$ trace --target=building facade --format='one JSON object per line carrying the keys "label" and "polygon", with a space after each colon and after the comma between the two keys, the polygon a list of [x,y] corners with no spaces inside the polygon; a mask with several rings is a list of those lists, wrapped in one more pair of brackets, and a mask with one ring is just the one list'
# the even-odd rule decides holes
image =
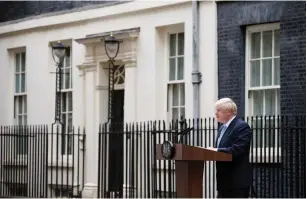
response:
{"label": "building facade", "polygon": [[[86,130],[86,153],[91,155],[85,155],[85,190],[90,190],[97,185],[98,130],[99,124],[106,122],[108,118],[108,60],[102,39],[112,33],[116,37],[123,40],[116,61],[118,65],[114,74],[116,102],[122,107],[117,106],[119,119],[128,122],[156,120],[168,120],[193,117],[193,94],[192,73],[194,62],[193,45],[193,14],[192,3],[188,1],[148,2],[133,1],[114,5],[63,13],[56,13],[34,16],[18,21],[4,22],[0,29],[0,42],[1,78],[6,83],[0,85],[1,101],[0,109],[2,113],[0,119],[0,125],[25,125],[50,124],[54,121],[55,99],[55,63],[53,59],[51,46],[60,41],[70,48],[65,59],[63,68],[62,101],[61,115],[63,123],[67,126],[84,126]],[[217,25],[216,2],[199,2],[199,70],[202,75],[202,83],[199,90],[199,117],[214,116],[214,110],[213,104],[217,99]]]}
{"label": "building facade", "polygon": [[[288,116],[304,115],[306,111],[306,2],[281,2],[220,2],[217,4],[218,32],[218,76],[219,98],[227,96],[233,98],[238,105],[240,116],[260,116],[262,115],[271,116],[275,115]],[[254,134],[254,142],[260,141],[267,150],[273,151],[281,157],[276,165],[272,152],[270,158],[259,162],[263,164],[256,165],[254,170],[263,169],[265,176],[256,176],[255,185],[259,192],[262,188],[266,194],[263,197],[269,196],[272,189],[276,189],[286,176],[288,171],[301,165],[304,165],[305,135],[301,136],[302,143],[292,142],[290,138],[296,135],[294,133],[282,128],[281,133],[285,136],[280,139],[281,136],[273,134],[271,141],[279,144],[273,144],[265,143],[263,139],[266,135],[257,138]],[[284,197],[284,193],[294,187],[298,190],[305,189],[296,181],[286,183],[284,187],[285,192],[281,192],[274,197]],[[268,180],[270,175],[275,170],[280,170],[282,174],[277,179],[272,181]],[[297,156],[291,155],[294,149],[293,146],[298,146]],[[291,174],[297,177],[306,175],[298,171]],[[305,193],[301,191],[294,197],[301,197]],[[258,123],[258,128],[263,128],[264,123]],[[294,120],[290,126],[299,126]],[[271,122],[271,125],[277,125],[277,122]],[[294,165],[288,163],[291,158]],[[273,183],[268,186],[269,181]],[[279,137],[280,141],[276,141]]]}
{"label": "building facade", "polygon": [[[52,46],[60,41],[69,48],[63,67],[62,99],[61,118],[66,127],[77,126],[84,127],[86,132],[84,159],[84,186],[81,193],[85,197],[97,197],[97,173],[99,173],[99,125],[108,121],[109,77],[109,60],[106,53],[103,39],[111,34],[122,40],[116,62],[112,110],[116,120],[124,123],[162,120],[170,122],[174,119],[214,117],[214,102],[221,97],[231,97],[238,104],[238,116],[285,115],[305,114],[306,104],[306,65],[305,44],[306,2],[243,2],[201,1],[196,4],[189,1],[182,1],[160,1],[144,2],[140,1],[122,2],[49,2],[26,2],[10,4],[0,16],[0,57],[1,63],[0,74],[3,84],[0,84],[0,125],[27,125],[50,124],[54,122],[55,98],[55,64],[52,53]],[[286,135],[280,142],[282,147],[268,144],[260,138],[254,135],[254,140],[259,140],[265,148],[259,151],[273,151],[277,159],[266,157],[264,163],[258,154],[259,149],[253,147],[255,170],[263,169],[266,177],[255,175],[255,187],[269,191],[279,179],[275,180],[272,185],[266,185],[263,179],[270,178],[271,168],[275,171],[282,167],[285,171],[303,165],[305,148],[300,144],[299,158],[293,159],[296,165],[289,165],[286,154],[291,154],[292,149]],[[204,190],[212,188],[215,181],[213,167],[208,167]],[[68,161],[72,152],[68,149],[63,152]],[[163,188],[164,183],[158,191],[171,191]],[[302,190],[300,183],[293,185]],[[140,164],[134,170],[139,173]],[[199,85],[197,77],[202,77]],[[279,138],[274,133],[273,140]],[[124,184],[125,189],[132,185]],[[127,167],[125,160],[122,168]],[[213,192],[205,196],[214,196]],[[141,170],[145,175],[148,170]],[[296,177],[302,175],[295,172]],[[174,172],[172,167],[168,172]],[[288,182],[287,187],[293,186]],[[261,126],[255,128],[265,128]]]}

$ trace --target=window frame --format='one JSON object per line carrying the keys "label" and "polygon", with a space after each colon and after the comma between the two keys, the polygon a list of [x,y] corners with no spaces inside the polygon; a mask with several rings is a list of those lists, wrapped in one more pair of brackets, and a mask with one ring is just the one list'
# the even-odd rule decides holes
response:
{"label": "window frame", "polygon": [[[28,118],[28,109],[27,88],[27,53],[25,48],[21,48],[17,50],[16,49],[11,53],[12,57],[13,77],[13,112],[14,110],[13,117],[13,124],[22,128],[23,130],[25,126],[27,130]],[[17,147],[18,146],[14,147],[16,151],[16,158],[13,159],[17,161],[22,161],[18,164],[24,164],[24,163],[27,159],[28,154],[29,150],[29,141],[28,136],[25,136],[27,139],[28,144],[27,145],[28,148],[25,154],[20,154],[18,151]],[[19,79],[19,92],[17,92],[16,87],[16,79],[17,75],[22,75],[20,74],[24,74],[24,90],[22,93],[21,88],[22,88],[21,83],[21,79]],[[20,104],[18,101],[18,97],[22,99],[22,114],[18,113],[18,111]],[[20,55],[19,60],[18,59],[20,65],[19,66],[20,70],[18,72],[17,69],[17,57],[18,53]],[[21,70],[22,66],[22,55],[23,53],[25,57],[24,64],[24,71]],[[22,124],[19,124],[19,116],[22,116]],[[15,142],[19,143],[18,139],[16,139]],[[26,121],[25,123],[25,119],[26,117]]]}
{"label": "window frame", "polygon": [[[174,106],[173,105],[173,85],[177,84],[179,86],[183,85],[184,87],[184,105],[179,105],[174,107],[181,109],[181,108],[184,108],[184,114],[186,117],[186,81],[185,83],[186,75],[185,71],[186,69],[185,65],[186,47],[186,34],[184,28],[184,26],[180,27],[171,27],[167,29],[165,37],[166,59],[166,64],[167,68],[166,73],[167,73],[166,77],[166,81],[167,87],[166,86],[167,100],[167,120],[169,121],[173,121],[173,114],[172,110]],[[175,80],[170,80],[169,76],[170,72],[170,63],[169,59],[171,58],[175,58],[176,60],[176,72],[176,76]],[[176,34],[176,50],[175,48],[176,53],[175,56],[171,56],[170,53],[170,37],[172,34]],[[179,80],[177,80],[178,61],[177,62],[178,57],[182,57],[183,59],[183,78]],[[184,44],[183,51],[183,55],[178,55],[178,35],[181,33],[185,34],[184,35],[184,39],[183,44]],[[178,103],[180,103],[180,99],[178,99]],[[177,119],[180,120],[180,118]]]}
{"label": "window frame", "polygon": [[[249,98],[250,94],[250,91],[255,91],[260,90],[258,91],[274,90],[274,92],[279,91],[280,93],[280,81],[278,85],[264,86],[260,85],[259,87],[250,87],[250,82],[251,78],[250,73],[251,65],[250,67],[251,44],[251,34],[256,32],[260,32],[279,29],[280,31],[280,23],[271,23],[267,24],[263,24],[248,26],[246,27],[245,40],[245,115],[250,118],[253,116],[253,109],[248,105],[253,104],[251,99]],[[281,161],[281,145],[273,147],[252,147],[253,158],[249,157],[252,162],[271,163],[276,163]],[[261,33],[260,44],[260,56],[259,61],[263,60],[262,57],[262,35]],[[272,154],[270,155],[266,155],[266,157],[256,157],[255,153],[256,154]],[[280,132],[276,132],[275,139],[277,144],[278,137]],[[260,67],[260,79],[262,79],[262,71]],[[276,103],[275,108],[280,107],[280,103]],[[277,56],[272,55],[272,56],[267,58],[273,59]],[[274,49],[274,41],[273,41],[272,45],[272,49]],[[276,131],[280,131],[278,127]],[[276,120],[275,124],[279,123]],[[273,63],[271,67],[274,67]],[[254,122],[251,119],[250,122]],[[274,40],[274,35],[272,39]],[[277,115],[274,116],[277,118]],[[277,112],[275,109],[275,113]],[[267,117],[268,119],[271,117]],[[279,57],[280,60],[280,54]],[[276,94],[273,95],[276,96]],[[261,67],[261,62],[260,65]]]}
{"label": "window frame", "polygon": [[[71,132],[68,133],[73,134],[74,134],[73,129],[73,76],[72,57],[72,46],[70,45],[66,47],[69,48],[69,53],[70,65],[68,68],[66,64],[67,54],[65,57],[63,61],[62,76],[61,95],[61,114],[60,112],[62,122],[64,126],[64,131],[70,130]],[[65,138],[64,154],[62,150],[63,148],[63,138],[61,138],[61,145],[59,150],[61,150],[61,156],[65,156],[64,160],[68,159],[66,158],[68,155],[68,158],[72,157],[73,151],[69,154],[68,151],[67,145],[69,136],[65,136]],[[69,129],[67,123],[66,125],[66,121],[68,121],[68,117],[70,113],[72,118],[72,125]],[[71,112],[69,109],[69,100],[67,96],[69,96],[70,94],[68,93],[71,93],[71,107],[72,107]],[[66,88],[65,83],[66,78],[70,78],[69,80],[69,84],[68,88]],[[66,110],[63,110],[64,95],[66,95],[65,102],[66,106]],[[66,76],[65,71],[67,68],[70,72],[69,77]],[[63,119],[63,115],[65,115],[66,120],[64,122]],[[72,136],[71,142],[74,142],[74,136]],[[73,147],[71,150],[74,150]]]}

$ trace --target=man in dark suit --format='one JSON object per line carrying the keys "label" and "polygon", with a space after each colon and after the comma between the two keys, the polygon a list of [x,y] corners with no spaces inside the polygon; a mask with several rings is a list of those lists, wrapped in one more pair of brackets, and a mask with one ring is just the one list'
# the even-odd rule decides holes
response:
{"label": "man in dark suit", "polygon": [[224,98],[217,101],[215,105],[216,109],[216,117],[217,121],[223,124],[220,128],[218,134],[216,142],[216,148],[210,148],[214,150],[227,153],[232,154],[232,162],[216,162],[216,167],[217,189],[219,198],[247,198],[249,195],[249,191],[252,184],[252,167],[249,161],[250,145],[252,137],[252,133],[250,128],[248,124],[236,116],[237,112],[237,107],[235,103],[229,98]]}

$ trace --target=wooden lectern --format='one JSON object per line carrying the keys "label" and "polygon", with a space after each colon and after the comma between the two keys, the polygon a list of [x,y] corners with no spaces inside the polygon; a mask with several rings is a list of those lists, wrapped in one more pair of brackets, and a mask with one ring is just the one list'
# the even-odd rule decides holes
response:
{"label": "wooden lectern", "polygon": [[[178,198],[203,198],[202,187],[204,165],[204,161],[232,161],[232,155],[220,152],[218,152],[208,149],[181,144],[173,144],[174,152],[174,157],[170,160],[175,160],[176,176],[176,190]],[[157,160],[168,160],[163,157],[161,149],[162,144],[156,144],[156,154]]]}

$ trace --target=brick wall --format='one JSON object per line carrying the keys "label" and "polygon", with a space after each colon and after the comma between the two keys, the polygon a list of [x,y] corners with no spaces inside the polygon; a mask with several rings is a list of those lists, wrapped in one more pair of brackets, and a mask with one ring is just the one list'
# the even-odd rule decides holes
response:
{"label": "brick wall", "polygon": [[[0,4],[0,23],[2,22],[20,19],[27,17],[54,12],[66,10],[71,10],[71,9],[84,7],[90,5],[99,5],[107,3],[113,3],[111,2],[113,1],[1,1]],[[117,2],[116,0],[112,2]]]}
{"label": "brick wall", "polygon": [[246,25],[250,25],[274,22],[280,22],[281,29],[280,38],[280,48],[281,58],[280,62],[281,70],[281,114],[304,114],[306,109],[306,86],[306,65],[305,67],[306,58],[305,54],[306,32],[305,26],[306,18],[305,2],[232,2],[222,3],[217,3],[218,9],[218,53],[219,97],[223,97],[228,96],[234,99],[238,106],[240,115],[244,115],[245,97],[245,29]]}
{"label": "brick wall", "polygon": [[[232,97],[238,106],[238,114],[243,116],[245,111],[245,29],[247,25],[261,24],[275,22],[280,22],[280,53],[281,57],[280,62],[281,71],[280,78],[281,82],[280,97],[281,115],[290,115],[305,114],[306,106],[306,54],[306,2],[286,2],[282,1],[276,2],[217,2],[218,32],[218,72],[219,98],[224,97]],[[305,162],[305,134],[301,134],[300,139],[291,139],[296,130],[288,131],[282,128],[282,163],[273,165],[254,165],[256,171],[262,171],[255,177],[256,182],[262,182],[260,190],[264,187],[275,189],[275,184],[286,178],[290,179],[304,175],[305,173],[297,173],[304,170],[306,165]],[[287,197],[291,194],[296,197],[302,197],[305,193],[304,189],[306,180],[304,179],[300,181],[295,180],[286,182],[283,192],[278,193],[278,197]],[[271,174],[272,170],[282,173],[282,177],[274,179],[270,185],[266,184]],[[261,193],[268,193],[261,197],[267,197],[271,190],[265,190]],[[295,120],[291,120],[292,124],[288,123],[291,127],[296,126]],[[293,146],[296,146],[296,150],[293,150]],[[301,141],[298,144],[297,140]]]}
{"label": "brick wall", "polygon": [[280,46],[281,66],[281,91],[281,114],[306,114],[306,2],[284,2],[284,7],[283,12],[281,16],[280,23],[281,30],[280,35]]}

